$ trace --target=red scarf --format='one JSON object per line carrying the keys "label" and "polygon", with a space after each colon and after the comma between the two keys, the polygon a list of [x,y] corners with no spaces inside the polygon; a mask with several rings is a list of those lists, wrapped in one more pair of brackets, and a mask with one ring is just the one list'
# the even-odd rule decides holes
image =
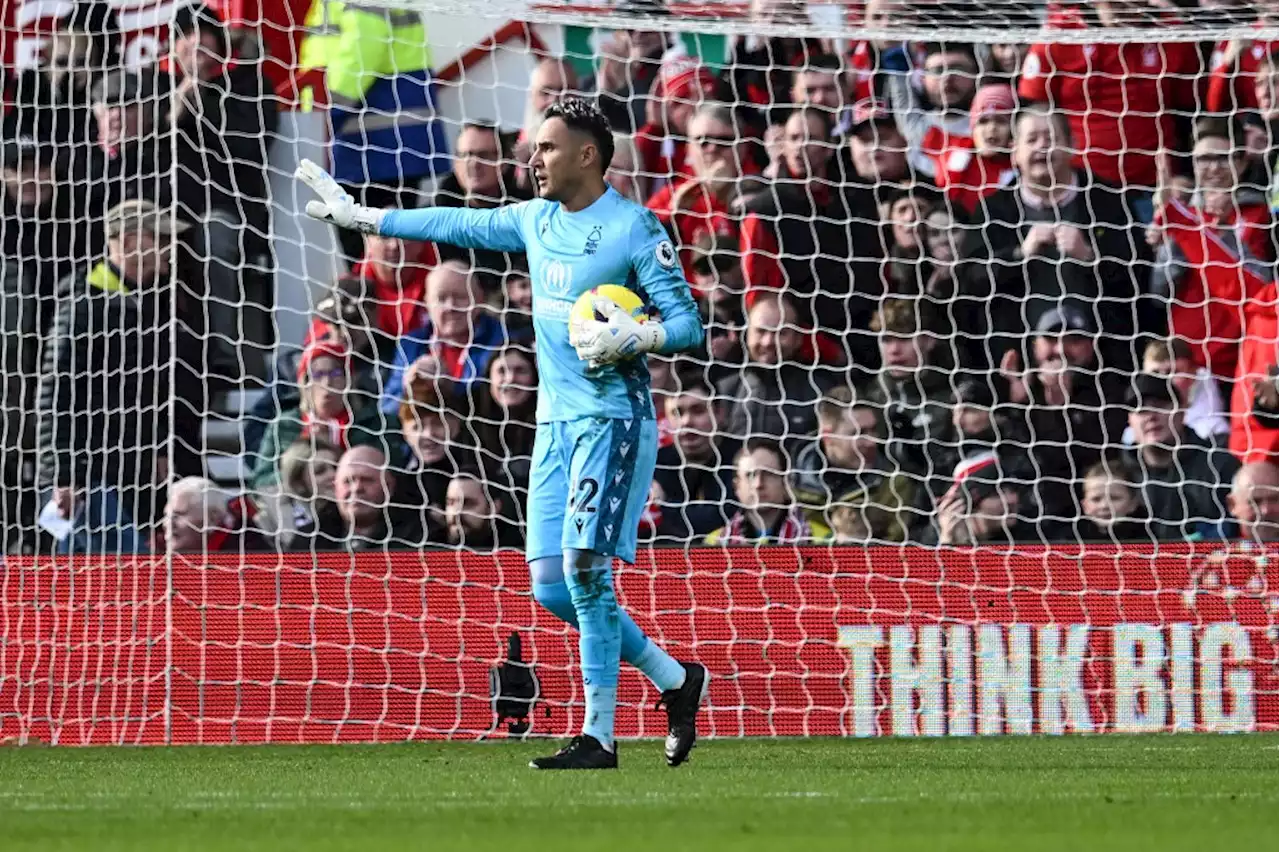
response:
{"label": "red scarf", "polygon": [[724,533],[719,539],[719,543],[730,544],[749,544],[762,543],[785,544],[796,543],[813,539],[812,528],[799,508],[793,508],[787,513],[775,538],[770,536],[766,530],[758,530],[759,538],[747,537],[745,512],[736,512],[726,527]]}
{"label": "red scarf", "polygon": [[343,450],[348,449],[348,434],[352,419],[350,410],[344,410],[338,417],[328,420],[317,419],[311,412],[303,412],[302,419],[303,426],[302,437],[320,436],[326,439],[335,446]]}

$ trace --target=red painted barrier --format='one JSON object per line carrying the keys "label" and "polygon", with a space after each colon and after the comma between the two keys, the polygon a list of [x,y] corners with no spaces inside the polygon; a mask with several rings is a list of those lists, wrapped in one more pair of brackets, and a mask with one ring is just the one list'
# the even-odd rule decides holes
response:
{"label": "red painted barrier", "polygon": [[[619,574],[622,598],[641,626],[678,655],[706,662],[715,677],[705,729],[714,736],[1046,733],[1163,730],[1277,730],[1277,553],[1255,551],[996,551],[816,549],[653,551]],[[519,631],[544,691],[532,730],[563,735],[579,724],[575,635],[538,609],[527,595],[527,568],[518,554],[491,555],[417,554],[228,559],[206,563],[161,560],[5,560],[0,586],[0,739],[37,739],[64,744],[390,741],[478,735],[492,725],[486,671],[503,656],[508,635]],[[657,695],[629,670],[622,680],[620,730],[625,735],[659,735],[664,716],[651,708]]]}

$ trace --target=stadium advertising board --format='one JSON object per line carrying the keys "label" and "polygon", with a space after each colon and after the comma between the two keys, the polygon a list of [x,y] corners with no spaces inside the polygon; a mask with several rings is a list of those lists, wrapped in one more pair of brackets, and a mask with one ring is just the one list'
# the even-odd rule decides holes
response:
{"label": "stadium advertising board", "polygon": [[[1061,553],[779,548],[775,550],[651,551],[619,575],[622,597],[640,625],[677,655],[705,662],[715,676],[703,731],[716,736],[801,735],[878,736],[1277,730],[1276,554],[1249,550]],[[581,723],[575,634],[537,608],[526,594],[527,571],[518,553],[491,556],[439,553],[173,561],[7,561],[0,588],[0,740],[79,743],[218,743],[376,741],[477,736],[493,727],[488,671],[505,656],[508,636],[518,632],[541,686],[532,733],[563,736]],[[658,736],[665,729],[654,691],[624,667],[618,731],[625,736]]]}

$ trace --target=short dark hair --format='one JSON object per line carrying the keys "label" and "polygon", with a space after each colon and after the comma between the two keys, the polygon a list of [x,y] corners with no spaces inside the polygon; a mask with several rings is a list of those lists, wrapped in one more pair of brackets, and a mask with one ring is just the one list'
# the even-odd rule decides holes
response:
{"label": "short dark hair", "polygon": [[574,97],[564,97],[553,103],[545,112],[544,120],[558,118],[575,131],[589,135],[599,151],[601,174],[606,173],[611,163],[615,148],[612,129],[608,119],[598,105],[586,99]]}
{"label": "short dark hair", "polygon": [[840,57],[833,53],[823,53],[808,57],[796,70],[800,72],[813,71],[824,71],[837,72],[842,70],[844,64]]}
{"label": "short dark hair", "polygon": [[976,64],[977,60],[973,44],[962,42],[936,42],[926,42],[923,51],[926,58],[938,54],[960,54],[965,56]]}
{"label": "short dark hair", "polygon": [[834,117],[830,111],[809,105],[805,105],[798,108],[788,115],[787,120],[798,114],[806,121],[812,118],[816,118],[822,126],[823,140],[829,139],[834,129]]}
{"label": "short dark hair", "polygon": [[781,442],[776,438],[756,436],[747,440],[741,451],[741,456],[763,450],[771,453],[777,458],[779,464],[778,474],[786,475],[790,468],[790,459]]}
{"label": "short dark hair", "polygon": [[1208,138],[1219,138],[1227,140],[1231,153],[1242,153],[1245,146],[1245,130],[1242,121],[1236,116],[1219,116],[1215,115],[1203,117],[1196,121],[1193,135],[1196,142]]}
{"label": "short dark hair", "polygon": [[687,363],[677,367],[675,371],[676,387],[675,394],[696,393],[702,394],[714,400],[716,392],[712,384],[706,375],[705,369],[700,365]]}

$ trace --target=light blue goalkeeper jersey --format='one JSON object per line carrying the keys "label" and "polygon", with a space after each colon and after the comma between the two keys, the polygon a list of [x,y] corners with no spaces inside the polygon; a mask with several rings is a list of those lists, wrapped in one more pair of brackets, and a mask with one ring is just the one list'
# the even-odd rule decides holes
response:
{"label": "light blue goalkeeper jersey", "polygon": [[389,211],[381,221],[380,234],[407,239],[447,243],[462,247],[527,253],[533,290],[533,308],[539,376],[537,422],[565,421],[583,418],[650,419],[654,417],[645,358],[639,357],[590,371],[569,343],[568,321],[572,306],[579,294],[602,284],[623,284],[659,312],[667,333],[664,355],[699,346],[704,331],[675,250],[654,214],[610,189],[584,211],[568,212],[557,202],[539,199],[493,209],[437,208]]}

